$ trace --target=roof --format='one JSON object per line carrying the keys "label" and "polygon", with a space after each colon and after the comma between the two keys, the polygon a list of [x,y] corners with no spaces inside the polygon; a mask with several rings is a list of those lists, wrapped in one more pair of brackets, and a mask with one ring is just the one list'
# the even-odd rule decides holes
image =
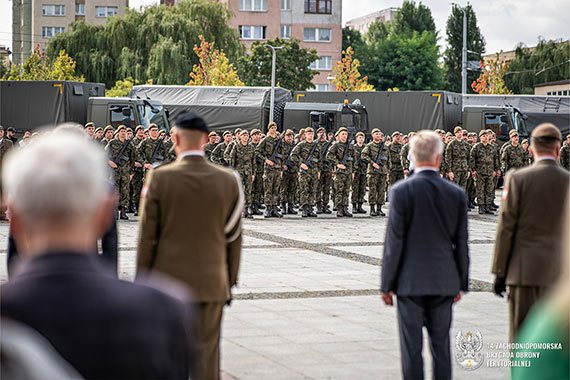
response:
{"label": "roof", "polygon": [[534,87],[542,87],[558,85],[570,84],[570,79],[565,79],[563,80],[548,82],[539,84],[535,84]]}
{"label": "roof", "polygon": [[310,110],[314,111],[335,112],[342,112],[344,105],[341,103],[318,103],[296,102],[287,102],[284,110]]}

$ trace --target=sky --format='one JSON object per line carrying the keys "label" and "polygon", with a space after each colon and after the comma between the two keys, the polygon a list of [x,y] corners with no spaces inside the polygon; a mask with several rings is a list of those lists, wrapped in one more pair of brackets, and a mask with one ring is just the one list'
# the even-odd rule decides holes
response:
{"label": "sky", "polygon": [[[519,42],[523,42],[528,46],[535,46],[539,36],[549,39],[570,39],[570,0],[473,0],[472,4],[477,16],[479,27],[486,41],[486,52],[490,53],[513,50]],[[387,8],[400,6],[402,0],[343,0],[343,14],[342,19],[343,25],[348,20]],[[445,24],[451,10],[450,0],[423,0],[422,3],[431,9],[440,38],[439,44],[445,47]],[[12,4],[11,0],[0,0],[0,45],[11,47],[12,42],[11,38]],[[159,0],[129,0],[130,6],[136,8],[142,6],[156,4]],[[466,1],[454,0],[461,5],[465,5]]]}

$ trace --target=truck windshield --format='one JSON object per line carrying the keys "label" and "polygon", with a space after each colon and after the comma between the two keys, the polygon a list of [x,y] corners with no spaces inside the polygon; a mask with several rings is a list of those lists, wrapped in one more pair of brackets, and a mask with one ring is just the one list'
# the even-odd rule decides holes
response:
{"label": "truck windshield", "polygon": [[163,107],[164,106],[158,105],[154,105],[144,104],[142,105],[138,105],[137,108],[141,118],[141,123],[147,130],[151,123],[156,124],[159,128],[159,130],[169,130],[169,126],[167,120]]}
{"label": "truck windshield", "polygon": [[511,114],[514,127],[518,132],[520,136],[528,137],[530,135],[529,134],[526,128],[526,123],[524,119],[523,118],[521,113],[517,111],[513,111]]}

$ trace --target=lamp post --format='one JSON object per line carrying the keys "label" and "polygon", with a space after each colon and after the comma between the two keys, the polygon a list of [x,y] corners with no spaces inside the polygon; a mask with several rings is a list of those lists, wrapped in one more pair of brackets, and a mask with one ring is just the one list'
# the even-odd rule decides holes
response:
{"label": "lamp post", "polygon": [[463,32],[462,61],[461,59],[462,67],[461,75],[462,81],[462,95],[466,95],[467,83],[467,52],[468,54],[467,47],[467,14],[465,8],[456,3],[449,3],[459,8],[463,13]]}
{"label": "lamp post", "polygon": [[269,117],[271,123],[274,121],[274,109],[275,87],[275,81],[276,59],[276,51],[284,48],[282,47],[275,47],[267,44],[263,46],[266,48],[270,48],[272,51],[272,65],[271,88],[270,109],[270,113]]}

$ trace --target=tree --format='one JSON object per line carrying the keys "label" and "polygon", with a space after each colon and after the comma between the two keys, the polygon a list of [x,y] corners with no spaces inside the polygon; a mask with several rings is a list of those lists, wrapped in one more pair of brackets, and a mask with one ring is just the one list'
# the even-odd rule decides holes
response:
{"label": "tree", "polygon": [[0,78],[3,78],[6,73],[8,73],[9,69],[8,65],[6,64],[5,64],[4,60],[0,60]]}
{"label": "tree", "polygon": [[521,43],[515,51],[516,57],[510,64],[505,77],[505,83],[515,94],[533,94],[535,84],[557,81],[570,78],[570,45],[569,41],[553,40],[546,41],[540,37],[538,43],[533,51]]}
{"label": "tree", "polygon": [[320,72],[311,69],[309,65],[319,59],[315,49],[300,48],[299,41],[294,38],[287,40],[277,38],[265,42],[255,41],[251,46],[251,55],[245,56],[239,59],[238,68],[239,77],[249,86],[269,86],[271,83],[272,61],[272,50],[264,47],[265,44],[284,47],[277,51],[276,56],[277,61],[276,68],[276,81],[279,85],[292,91],[303,91],[314,87],[311,79]]}
{"label": "tree", "polygon": [[105,25],[91,25],[79,20],[73,24],[70,31],[59,34],[52,38],[48,46],[48,54],[51,58],[64,48],[77,62],[77,70],[84,74],[88,81],[105,83],[107,87],[113,86],[117,80],[130,77],[143,83],[150,79],[157,84],[185,84],[194,65],[200,63],[192,48],[200,42],[198,36],[202,35],[206,40],[214,43],[223,50],[230,62],[235,62],[246,50],[240,43],[237,29],[227,26],[231,13],[224,3],[203,0],[179,1],[176,7],[160,5],[147,7],[141,12],[128,8],[124,16],[110,17]]}
{"label": "tree", "polygon": [[12,65],[12,67],[2,78],[2,80],[59,80],[84,81],[84,78],[76,75],[75,72],[76,62],[63,50],[59,51],[58,55],[53,61],[40,51],[38,44],[30,56],[26,60],[23,65]]}
{"label": "tree", "polygon": [[356,52],[360,48],[364,46],[363,35],[357,30],[353,30],[347,26],[342,29],[342,50],[345,51],[348,47],[352,47]]}
{"label": "tree", "polygon": [[199,58],[199,64],[194,65],[193,70],[190,74],[190,80],[188,85],[209,86],[243,86],[243,82],[239,78],[235,69],[223,52],[214,48],[214,43],[210,44],[204,40],[204,36],[200,35],[200,47],[194,45],[194,51]]}
{"label": "tree", "polygon": [[420,35],[425,31],[431,32],[435,35],[437,34],[434,20],[431,13],[431,10],[420,2],[417,7],[414,0],[404,0],[404,1],[401,7],[396,13],[394,17],[394,21],[392,27],[395,34],[402,36],[411,36],[415,30]]}
{"label": "tree", "polygon": [[105,97],[123,97],[128,96],[133,86],[141,83],[137,80],[133,79],[131,76],[123,80],[119,80],[115,83],[114,87],[105,91]]}
{"label": "tree", "polygon": [[[465,10],[467,17],[467,49],[477,53],[468,55],[468,60],[482,60],[482,55],[485,51],[485,40],[480,31],[477,25],[477,17],[472,7],[469,3],[465,8],[461,8],[457,5],[453,5],[451,13],[447,21],[446,32],[448,46],[444,53],[445,78],[446,82],[446,89],[455,92],[461,92],[461,77],[462,57],[463,35],[463,10]],[[472,83],[478,76],[478,72],[467,71],[467,83]]]}
{"label": "tree", "polygon": [[481,73],[477,80],[473,82],[471,86],[474,91],[479,94],[513,94],[505,85],[503,78],[508,68],[509,64],[499,60],[499,52],[496,55],[496,60],[492,59],[486,62],[481,61],[480,63]]}
{"label": "tree", "polygon": [[359,60],[353,58],[354,51],[351,46],[342,52],[343,56],[344,57],[333,66],[334,78],[332,81],[337,91],[373,91],[374,87],[367,83],[367,77],[361,78],[358,68],[360,64]]}

